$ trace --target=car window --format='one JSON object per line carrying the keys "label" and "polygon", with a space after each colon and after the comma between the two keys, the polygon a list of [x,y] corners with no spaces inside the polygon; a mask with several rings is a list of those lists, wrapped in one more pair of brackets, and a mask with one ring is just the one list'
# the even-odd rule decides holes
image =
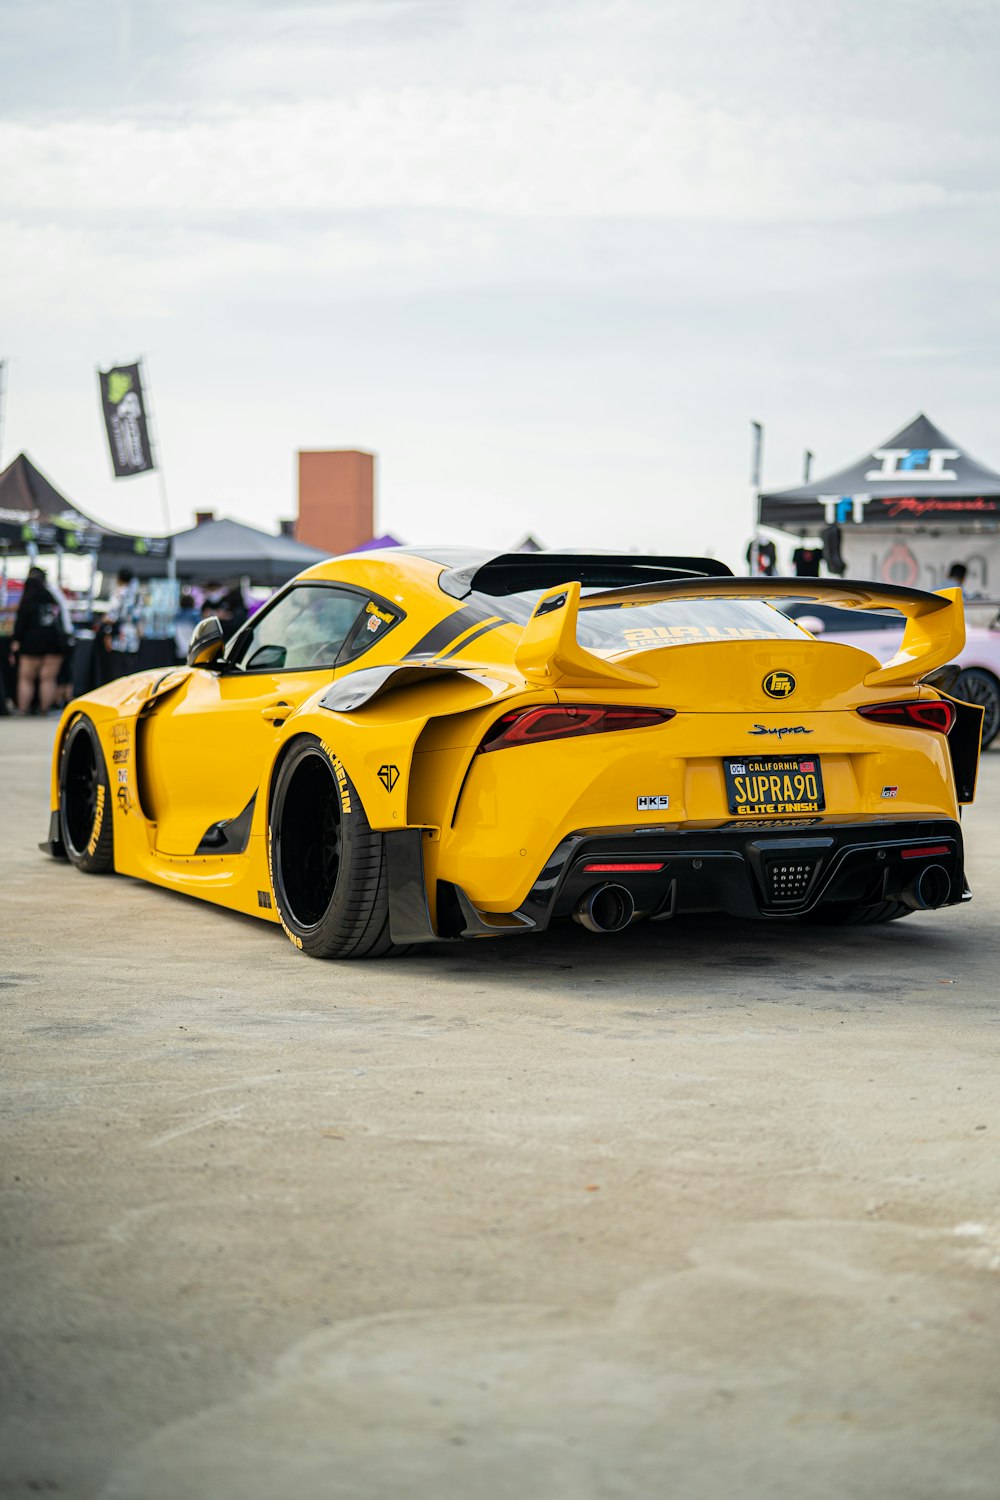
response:
{"label": "car window", "polygon": [[304,584],[293,588],[259,613],[249,630],[236,641],[232,663],[248,671],[272,671],[327,667],[334,665],[364,606],[363,595],[321,584]]}
{"label": "car window", "polygon": [[784,613],[794,619],[800,617],[811,617],[821,619],[827,632],[854,633],[873,631],[902,630],[906,621],[897,611],[885,612],[874,612],[861,609],[848,609],[807,602],[799,602],[782,606]]}
{"label": "car window", "polygon": [[622,650],[647,650],[666,646],[740,639],[780,639],[801,638],[801,630],[782,614],[763,603],[728,599],[684,599],[675,601],[665,600],[625,607],[598,607],[580,610],[577,634],[580,644],[591,649]]}
{"label": "car window", "polygon": [[352,662],[385,636],[404,616],[404,612],[379,598],[369,598],[353,626],[341,651],[338,661],[340,665]]}

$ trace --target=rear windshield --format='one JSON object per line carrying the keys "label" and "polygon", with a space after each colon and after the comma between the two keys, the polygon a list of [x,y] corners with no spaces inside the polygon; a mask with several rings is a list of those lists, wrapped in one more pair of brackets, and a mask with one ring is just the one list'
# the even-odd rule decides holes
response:
{"label": "rear windshield", "polygon": [[666,646],[738,640],[801,639],[802,630],[786,617],[767,605],[754,601],[718,599],[685,599],[637,605],[600,607],[580,610],[577,633],[580,644],[592,650],[648,650]]}
{"label": "rear windshield", "polygon": [[[783,614],[767,604],[752,600],[691,598],[632,605],[612,604],[579,609],[577,639],[588,650],[609,653],[649,650],[665,646],[739,640],[803,639],[804,632]],[[528,622],[543,591],[537,590],[498,598],[474,592],[471,596],[489,616],[500,615],[523,626]]]}

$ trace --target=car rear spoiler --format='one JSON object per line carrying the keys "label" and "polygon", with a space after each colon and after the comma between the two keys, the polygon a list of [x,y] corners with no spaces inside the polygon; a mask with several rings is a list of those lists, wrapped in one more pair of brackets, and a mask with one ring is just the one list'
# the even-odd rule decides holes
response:
{"label": "car rear spoiler", "polygon": [[474,592],[498,597],[562,585],[574,580],[586,587],[611,588],[639,585],[664,580],[682,580],[707,577],[733,577],[731,570],[725,563],[713,558],[630,554],[539,551],[535,553],[502,554],[466,567],[444,570],[438,580],[441,590],[455,598],[462,599]]}
{"label": "car rear spoiler", "polygon": [[527,679],[552,685],[557,680],[567,685],[598,681],[615,681],[636,686],[652,686],[654,680],[637,668],[595,656],[577,644],[576,629],[578,611],[672,600],[721,598],[766,601],[823,602],[862,610],[895,609],[906,618],[903,640],[896,656],[864,677],[865,686],[910,685],[954,657],[965,645],[965,625],[961,591],[954,588],[932,593],[889,584],[835,580],[811,580],[779,578],[742,579],[730,576],[666,580],[610,589],[582,598],[579,581],[548,590],[538,601],[515,653],[515,664]]}

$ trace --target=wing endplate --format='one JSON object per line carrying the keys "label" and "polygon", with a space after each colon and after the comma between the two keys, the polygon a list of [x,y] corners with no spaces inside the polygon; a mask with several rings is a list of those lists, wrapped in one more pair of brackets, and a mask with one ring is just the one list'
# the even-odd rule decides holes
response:
{"label": "wing endplate", "polygon": [[657,687],[657,679],[645,673],[596,656],[579,645],[577,638],[577,622],[580,605],[581,584],[573,581],[549,590],[540,598],[515,651],[514,664],[528,682],[544,686],[585,687],[601,683],[612,683],[636,688]]}

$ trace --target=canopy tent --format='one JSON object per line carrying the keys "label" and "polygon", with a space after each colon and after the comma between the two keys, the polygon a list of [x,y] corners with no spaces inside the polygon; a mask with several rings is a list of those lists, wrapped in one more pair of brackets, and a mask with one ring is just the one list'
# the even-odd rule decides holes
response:
{"label": "canopy tent", "polygon": [[163,558],[169,555],[169,539],[143,537],[111,531],[80,510],[59,491],[23,451],[0,474],[0,547],[9,554],[37,551],[94,552],[110,545],[122,556],[148,555]]}
{"label": "canopy tent", "polygon": [[1000,475],[973,459],[922,413],[886,441],[853,464],[830,475],[793,488],[758,494],[759,524],[780,529],[803,529],[814,535],[833,522],[895,527],[908,524],[991,529],[1000,525]]}
{"label": "canopy tent", "polygon": [[[271,587],[280,586],[301,571],[324,559],[327,553],[285,536],[268,533],[235,521],[223,519],[207,521],[193,528],[177,533],[171,538],[176,575],[181,580],[192,582],[221,581],[228,578],[248,577],[253,584]],[[151,558],[136,558],[130,555],[116,556],[112,547],[101,552],[101,565],[105,572],[127,565],[139,576],[149,576],[162,571]]]}

